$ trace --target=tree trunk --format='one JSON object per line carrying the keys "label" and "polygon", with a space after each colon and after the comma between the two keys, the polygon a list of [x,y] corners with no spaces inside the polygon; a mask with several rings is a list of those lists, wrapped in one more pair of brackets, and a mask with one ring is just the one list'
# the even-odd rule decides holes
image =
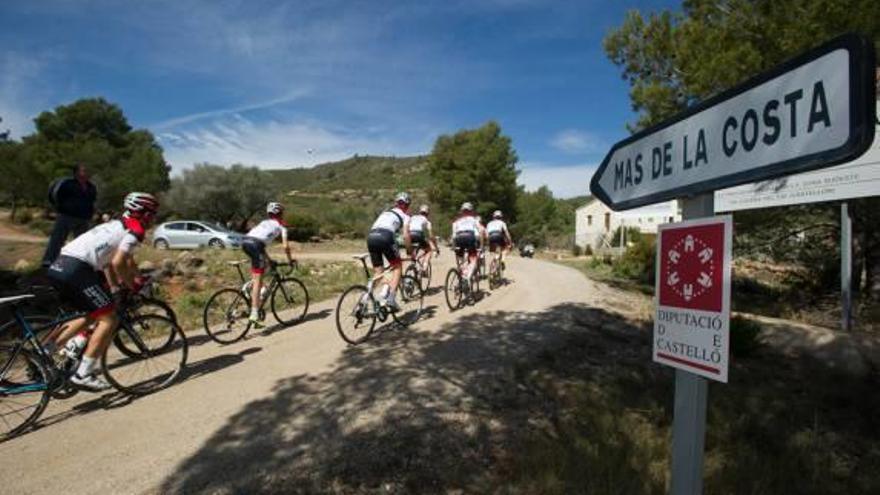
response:
{"label": "tree trunk", "polygon": [[15,218],[18,204],[17,199],[15,195],[12,195],[11,200],[10,222],[15,224]]}

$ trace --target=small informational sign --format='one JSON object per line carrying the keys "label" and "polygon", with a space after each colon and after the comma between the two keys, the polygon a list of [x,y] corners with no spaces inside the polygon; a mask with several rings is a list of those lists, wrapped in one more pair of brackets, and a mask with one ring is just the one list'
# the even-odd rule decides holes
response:
{"label": "small informational sign", "polygon": [[728,375],[731,265],[732,241],[732,216],[723,216],[661,225],[658,232],[656,274],[656,309],[654,329],[653,357],[655,362],[676,367],[726,384]]}
{"label": "small informational sign", "polygon": [[847,34],[705,101],[658,125],[640,132],[614,145],[591,180],[590,191],[613,210],[622,210],[830,166],[857,158],[867,150],[874,138],[875,62],[873,42],[863,37]]}
{"label": "small informational sign", "polygon": [[876,107],[877,120],[875,124],[875,138],[869,150],[856,160],[832,167],[795,175],[739,186],[733,188],[716,191],[714,203],[716,212],[741,210],[820,202],[836,201],[880,195],[880,102]]}

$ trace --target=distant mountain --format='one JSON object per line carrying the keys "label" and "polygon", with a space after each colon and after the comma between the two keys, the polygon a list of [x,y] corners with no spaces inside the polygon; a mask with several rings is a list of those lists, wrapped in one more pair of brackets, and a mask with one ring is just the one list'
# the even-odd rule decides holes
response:
{"label": "distant mountain", "polygon": [[269,171],[285,193],[285,202],[294,215],[324,236],[364,236],[379,212],[390,206],[397,191],[409,191],[413,196],[415,204],[427,202],[427,190],[430,180],[426,156],[401,157],[355,156],[346,160],[321,164],[310,168],[299,168]]}
{"label": "distant mountain", "polygon": [[347,190],[366,191],[426,190],[429,183],[427,156],[400,157],[356,156],[340,161],[321,164],[308,168],[297,168],[285,170],[270,170],[285,191],[300,193],[330,193]]}

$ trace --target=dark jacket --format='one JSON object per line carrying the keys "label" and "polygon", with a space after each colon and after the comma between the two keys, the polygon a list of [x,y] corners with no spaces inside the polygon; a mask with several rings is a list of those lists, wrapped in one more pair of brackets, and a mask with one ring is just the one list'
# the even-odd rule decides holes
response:
{"label": "dark jacket", "polygon": [[69,177],[60,180],[58,184],[53,186],[53,194],[55,208],[58,213],[82,219],[91,219],[94,213],[94,206],[96,201],[97,191],[95,186],[91,181],[87,181],[84,188],[77,179],[73,177]]}

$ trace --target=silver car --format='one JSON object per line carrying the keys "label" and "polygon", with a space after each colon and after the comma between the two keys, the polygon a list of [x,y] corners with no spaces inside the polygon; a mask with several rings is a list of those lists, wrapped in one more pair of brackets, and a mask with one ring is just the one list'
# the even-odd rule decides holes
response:
{"label": "silver car", "polygon": [[163,223],[157,227],[153,234],[153,245],[159,249],[175,248],[179,249],[196,248],[207,246],[214,248],[239,248],[243,235],[231,231],[218,223],[182,220]]}

